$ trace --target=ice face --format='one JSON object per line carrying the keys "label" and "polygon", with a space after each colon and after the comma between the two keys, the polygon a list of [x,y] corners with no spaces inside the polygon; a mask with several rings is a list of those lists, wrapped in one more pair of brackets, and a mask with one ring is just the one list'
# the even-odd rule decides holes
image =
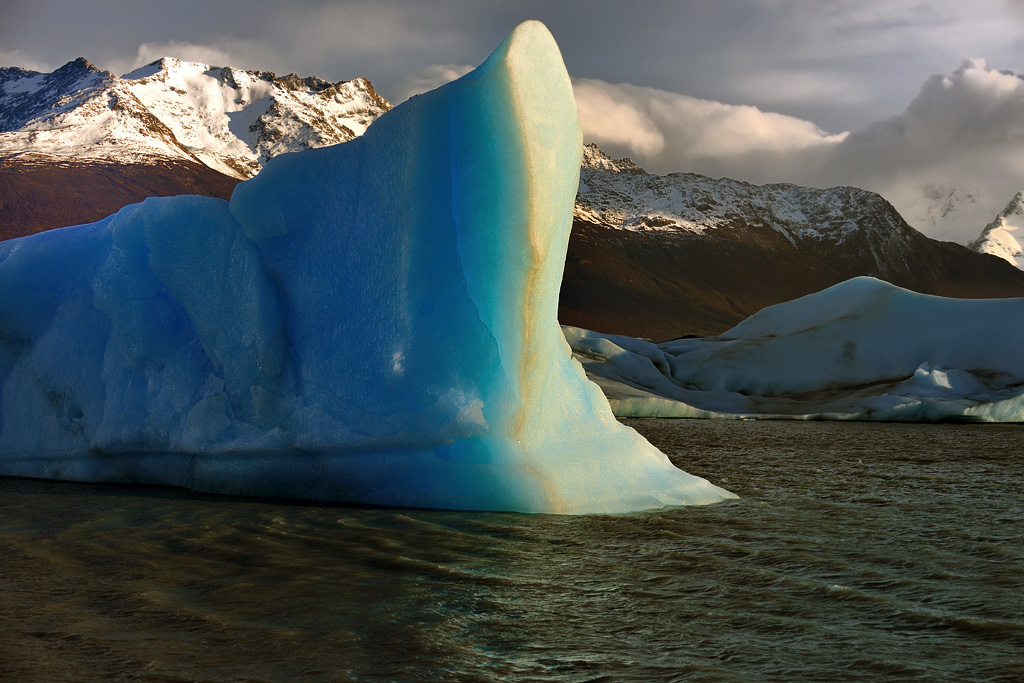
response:
{"label": "ice face", "polygon": [[230,203],[199,197],[148,199],[98,223],[55,231],[0,244],[0,474],[96,481],[135,481],[178,485],[204,491],[411,506],[548,512],[612,512],[718,501],[732,495],[676,468],[638,434],[616,422],[604,397],[574,362],[555,319],[582,149],[571,86],[554,41],[541,23],[529,22],[518,27],[477,70],[438,90],[416,97],[383,116],[362,137],[346,144],[276,158],[254,179],[238,186]]}
{"label": "ice face", "polygon": [[717,338],[675,340],[656,345],[640,340],[566,328],[565,334],[592,374],[606,390],[617,415],[675,417],[818,417],[844,419],[927,421],[951,419],[1024,422],[1024,358],[1019,351],[1024,332],[1024,299],[962,300],[917,294],[872,278],[856,278],[811,295],[762,310]]}

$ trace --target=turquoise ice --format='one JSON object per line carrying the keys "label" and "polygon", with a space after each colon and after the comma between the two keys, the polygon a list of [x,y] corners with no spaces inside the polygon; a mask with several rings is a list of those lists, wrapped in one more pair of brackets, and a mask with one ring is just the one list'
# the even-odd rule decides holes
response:
{"label": "turquoise ice", "polygon": [[518,27],[479,68],[447,86],[410,100],[379,119],[362,138],[338,146],[277,157],[255,178],[238,186],[230,202],[198,197],[150,199],[94,224],[67,228],[0,244],[0,474],[92,481],[170,484],[202,491],[409,506],[575,513],[614,512],[720,501],[732,494],[677,469],[639,434],[615,421],[605,398],[572,359],[555,317],[582,151],[573,93],[557,47],[543,24],[528,22]]}

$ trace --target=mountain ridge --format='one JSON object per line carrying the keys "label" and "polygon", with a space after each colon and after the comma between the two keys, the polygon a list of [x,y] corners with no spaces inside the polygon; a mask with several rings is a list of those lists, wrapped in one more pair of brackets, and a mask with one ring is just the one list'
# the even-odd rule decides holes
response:
{"label": "mountain ridge", "polygon": [[67,225],[94,221],[149,196],[200,194],[227,199],[238,181],[254,176],[268,159],[286,152],[335,144],[361,135],[368,125],[391,106],[364,77],[332,83],[323,79],[222,67],[164,57],[119,78],[80,57],[47,74],[17,67],[0,68],[0,240]]}
{"label": "mountain ridge", "polygon": [[241,70],[164,57],[121,77],[100,70],[81,57],[48,74],[13,67],[0,70],[0,157],[32,152],[85,160],[147,163],[155,157],[196,161],[241,180],[254,176],[266,160],[285,152],[329,145],[353,139],[391,106],[364,77],[333,83],[316,77],[276,76],[273,72]]}
{"label": "mountain ridge", "polygon": [[1020,269],[1024,270],[1024,214],[1024,192],[1017,192],[1004,209],[982,231],[978,238],[969,244],[969,248],[978,253],[992,254],[1005,260]]}
{"label": "mountain ridge", "polygon": [[889,202],[875,193],[852,187],[818,189],[786,184],[759,185],[683,172],[659,176],[645,172],[629,159],[613,160],[591,144],[585,152],[560,304],[560,320],[566,324],[604,332],[659,339],[719,333],[766,306],[815,292],[853,277],[869,275],[918,292],[965,298],[1024,296],[1024,276],[997,258],[974,253],[962,245],[930,239],[909,225]]}
{"label": "mountain ridge", "polygon": [[[720,333],[761,308],[820,290],[852,277],[868,275],[923,293],[970,298],[1024,296],[1024,274],[998,258],[928,238],[912,228],[880,195],[852,187],[817,189],[788,184],[758,185],[691,173],[651,174],[628,158],[613,159],[593,144],[585,146],[559,307],[562,323],[604,332],[659,339]],[[266,160],[283,153],[338,143],[356,137],[391,106],[363,77],[334,83],[315,77],[286,76],[163,58],[119,78],[78,58],[49,74],[14,68],[0,69],[0,121],[25,123],[15,131],[0,131],[0,239],[65,225],[93,221],[147,196],[189,193],[229,198],[235,183],[254,175]]]}

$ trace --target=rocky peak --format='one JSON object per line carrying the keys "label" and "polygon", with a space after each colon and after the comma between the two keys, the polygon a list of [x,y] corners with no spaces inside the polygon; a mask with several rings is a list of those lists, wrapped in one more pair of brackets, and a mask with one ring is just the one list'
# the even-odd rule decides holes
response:
{"label": "rocky peak", "polygon": [[32,120],[57,114],[65,110],[89,91],[113,80],[114,76],[109,72],[101,70],[80,56],[48,74],[17,68],[6,68],[0,76],[0,132],[13,131],[24,126]]}
{"label": "rocky peak", "polygon": [[55,70],[51,75],[55,77],[59,76],[62,77],[67,76],[84,75],[90,73],[102,73],[110,76],[114,75],[109,72],[100,69],[82,57],[78,57]]}
{"label": "rocky peak", "polygon": [[374,85],[367,79],[362,77],[358,77],[348,81],[343,82],[337,85],[346,84],[365,92],[368,99],[373,105],[380,108],[384,111],[390,110],[393,106],[387,99],[375,91]]}
{"label": "rocky peak", "polygon": [[335,86],[336,84],[315,76],[303,77],[299,77],[296,73],[292,73],[276,79],[277,83],[288,90],[307,92],[319,92]]}
{"label": "rocky peak", "polygon": [[1017,192],[1006,207],[1001,214],[1001,216],[1006,217],[1011,216],[1024,215],[1024,192]]}
{"label": "rocky peak", "polygon": [[379,116],[391,108],[389,101],[377,94],[368,80],[360,78],[334,83],[321,78],[290,74],[281,78],[270,72],[215,66],[165,56],[118,78],[80,58],[48,74],[14,68],[0,70],[0,156],[38,152],[68,158],[127,162],[139,158],[185,158],[242,180],[256,174],[266,160],[283,153],[344,142],[360,135]]}
{"label": "rocky peak", "polygon": [[584,146],[582,166],[587,168],[610,171],[617,173],[634,174],[646,174],[647,172],[628,157],[614,160],[600,149],[596,143],[590,143]]}
{"label": "rocky peak", "polygon": [[664,176],[646,173],[627,160],[613,161],[595,145],[586,145],[575,211],[576,218],[594,225],[633,232],[660,233],[668,236],[705,235],[715,231],[747,236],[751,239],[764,230],[779,235],[792,244],[808,240],[837,245],[848,242],[884,244],[895,253],[920,237],[882,196],[855,187],[811,188],[788,184],[756,185],[726,178],[716,179],[693,173],[675,173]]}
{"label": "rocky peak", "polygon": [[1017,192],[1000,214],[984,228],[978,238],[968,245],[972,251],[999,256],[1024,271],[1024,192]]}

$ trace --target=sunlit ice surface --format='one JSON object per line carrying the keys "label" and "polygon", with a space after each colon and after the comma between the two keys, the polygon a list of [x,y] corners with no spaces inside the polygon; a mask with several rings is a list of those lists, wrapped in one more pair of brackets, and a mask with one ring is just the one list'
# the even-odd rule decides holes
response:
{"label": "sunlit ice surface", "polygon": [[342,145],[273,158],[256,178],[238,186],[230,202],[200,197],[148,199],[97,223],[45,233],[0,244],[0,474],[84,481],[160,483],[213,492],[405,506],[574,513],[613,512],[715,502],[733,495],[674,467],[662,453],[615,419],[605,398],[573,359],[555,318],[582,151],[581,134],[570,82],[554,40],[543,25],[529,21],[515,29],[480,67],[452,84],[410,100],[379,119],[362,137]]}

